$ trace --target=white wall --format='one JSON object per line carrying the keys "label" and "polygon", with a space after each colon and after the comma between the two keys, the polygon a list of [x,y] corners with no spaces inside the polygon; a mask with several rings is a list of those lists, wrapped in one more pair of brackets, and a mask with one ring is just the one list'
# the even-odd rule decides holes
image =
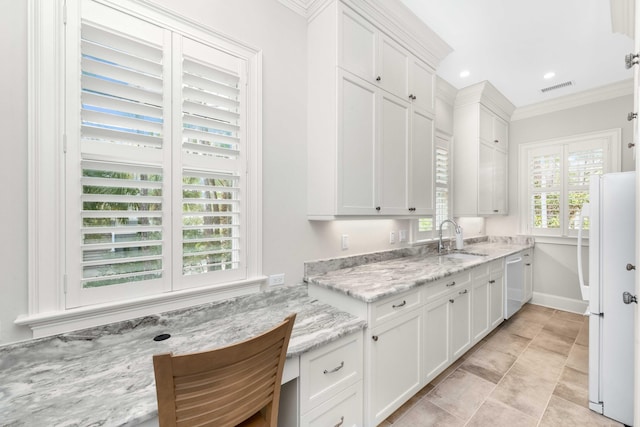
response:
{"label": "white wall", "polygon": [[[627,113],[633,110],[633,96],[629,95],[599,102],[511,122],[509,136],[509,216],[501,218],[489,218],[486,222],[486,231],[488,235],[507,235],[519,233],[518,210],[518,158],[519,144],[550,139],[583,133],[614,128],[622,128],[622,171],[634,170],[635,166],[631,150],[627,149],[627,144],[632,141],[632,124],[626,120]],[[572,301],[581,299],[578,283],[575,239],[571,239],[560,244],[536,243],[534,258],[534,300],[547,304],[565,304],[564,308],[570,308]],[[583,260],[588,261],[588,250],[584,249]]]}
{"label": "white wall", "polygon": [[[179,2],[175,0],[155,0],[158,4],[262,50],[263,54],[263,213],[264,217],[263,272],[267,274],[285,273],[287,283],[301,282],[304,261],[395,248],[401,244],[389,244],[389,232],[410,228],[407,220],[310,222],[306,218],[306,20],[274,0],[192,0]],[[3,34],[0,40],[0,50],[6,60],[0,70],[0,78],[3,139],[0,151],[4,164],[0,171],[4,183],[0,195],[3,202],[0,247],[2,270],[0,292],[0,344],[31,338],[31,331],[24,327],[16,327],[13,323],[17,316],[28,312],[27,276],[27,1],[0,0],[1,11],[0,24]],[[340,234],[350,234],[350,249],[343,252],[340,248]]]}

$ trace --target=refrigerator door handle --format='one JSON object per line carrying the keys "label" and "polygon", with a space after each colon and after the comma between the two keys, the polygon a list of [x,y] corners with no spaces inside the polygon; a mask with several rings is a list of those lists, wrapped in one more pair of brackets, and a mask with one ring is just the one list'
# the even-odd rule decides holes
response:
{"label": "refrigerator door handle", "polygon": [[586,285],[583,277],[582,254],[582,243],[583,237],[584,219],[589,216],[590,207],[589,203],[584,203],[581,210],[578,230],[577,243],[577,261],[579,282],[581,294],[583,300],[588,301],[589,299],[589,289],[587,283]]}

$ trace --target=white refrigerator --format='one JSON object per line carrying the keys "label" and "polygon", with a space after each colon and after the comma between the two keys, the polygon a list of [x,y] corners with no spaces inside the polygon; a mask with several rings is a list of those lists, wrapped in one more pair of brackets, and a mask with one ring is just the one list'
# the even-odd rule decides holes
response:
{"label": "white refrigerator", "polygon": [[[634,302],[624,300],[623,295],[626,291],[629,297],[635,293],[635,171],[592,176],[590,184],[590,205],[581,217],[581,225],[585,216],[589,215],[589,285],[581,284],[584,298],[588,298],[589,330],[589,408],[626,425],[633,425],[634,364]],[[581,261],[579,263],[579,275],[582,282]],[[580,243],[578,247],[579,261],[581,252]]]}

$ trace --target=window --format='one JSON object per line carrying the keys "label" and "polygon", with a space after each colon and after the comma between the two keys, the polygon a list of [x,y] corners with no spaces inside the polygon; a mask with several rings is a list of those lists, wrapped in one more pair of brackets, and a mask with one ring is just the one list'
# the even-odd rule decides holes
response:
{"label": "window", "polygon": [[620,130],[613,130],[587,134],[556,140],[524,144],[520,145],[520,181],[525,186],[522,190],[521,211],[522,226],[524,233],[542,236],[572,237],[577,235],[582,205],[589,200],[589,184],[591,176],[620,170]]}
{"label": "window", "polygon": [[[170,294],[189,295],[189,289],[233,296],[233,289],[259,289],[260,277],[259,137],[260,52],[149,4],[125,0],[116,5],[98,0],[68,0],[34,3],[33,38],[37,54],[29,68],[36,83],[32,89],[31,107],[40,110],[30,125],[32,129],[54,130],[65,136],[53,144],[37,132],[30,136],[33,216],[31,230],[59,229],[52,242],[48,233],[32,233],[32,244],[41,249],[30,255],[30,315],[109,303],[148,299]],[[62,114],[39,106],[63,105]],[[54,197],[38,197],[52,188]],[[54,254],[51,261],[44,260],[45,251]],[[52,38],[54,49],[43,49]],[[50,266],[59,274],[45,274]],[[49,84],[59,90],[43,89]],[[60,151],[50,151],[58,144]]]}
{"label": "window", "polygon": [[[450,144],[451,138],[439,131],[436,136],[434,163],[435,205],[435,217],[430,217],[420,218],[415,222],[414,231],[416,237],[413,241],[425,240],[437,237],[439,231],[438,227],[445,219],[449,218],[450,206],[450,179],[451,175],[450,162]],[[443,225],[443,230],[448,229],[449,223]]]}

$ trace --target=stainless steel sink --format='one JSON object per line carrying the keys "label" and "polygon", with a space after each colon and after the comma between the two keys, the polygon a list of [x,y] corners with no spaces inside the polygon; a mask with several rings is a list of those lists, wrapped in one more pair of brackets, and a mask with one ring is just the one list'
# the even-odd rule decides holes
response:
{"label": "stainless steel sink", "polygon": [[441,255],[440,256],[442,257],[455,259],[468,260],[480,259],[487,256],[488,255],[482,254],[467,253],[459,252],[451,252],[453,253],[449,253]]}

